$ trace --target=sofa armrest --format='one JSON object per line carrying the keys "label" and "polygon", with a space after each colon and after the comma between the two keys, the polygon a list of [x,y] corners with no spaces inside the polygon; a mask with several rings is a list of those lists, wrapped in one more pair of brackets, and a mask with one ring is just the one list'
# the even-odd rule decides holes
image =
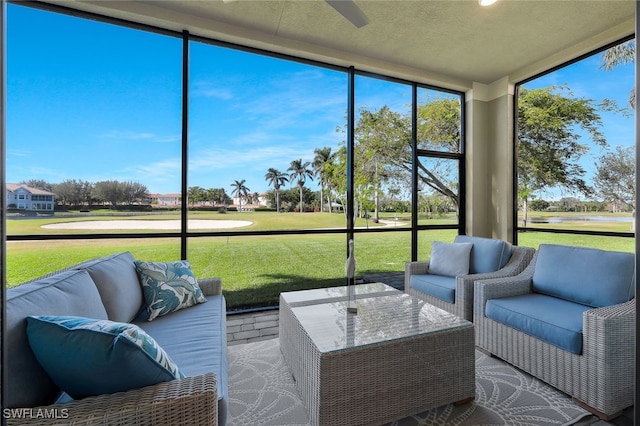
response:
{"label": "sofa armrest", "polygon": [[414,262],[405,262],[405,269],[404,288],[405,292],[408,290],[410,282],[411,275],[427,274],[429,270],[429,261],[416,261]]}
{"label": "sofa armrest", "polygon": [[202,291],[205,297],[208,296],[213,296],[222,294],[222,283],[220,278],[204,278],[202,279],[198,279],[198,284]]}
{"label": "sofa armrest", "polygon": [[[203,375],[174,380],[129,391],[91,397],[66,403],[25,409],[9,409],[9,414],[16,413],[8,416],[4,413],[8,426],[17,425],[49,426],[53,424],[94,425],[131,425],[135,426],[182,425],[218,425],[217,406],[218,408],[216,374],[208,373]],[[18,413],[22,413],[21,419]]]}
{"label": "sofa armrest", "polygon": [[591,345],[590,349],[594,350],[610,359],[611,356],[623,356],[633,360],[633,356],[635,348],[636,302],[634,298],[630,301],[626,302],[620,304],[588,310],[583,315],[583,325],[584,341],[586,345]]}
{"label": "sofa armrest", "polygon": [[529,268],[517,276],[475,281],[474,286],[474,323],[477,316],[484,317],[485,307],[487,300],[491,299],[521,295],[527,294],[531,293],[532,273],[527,273]]}

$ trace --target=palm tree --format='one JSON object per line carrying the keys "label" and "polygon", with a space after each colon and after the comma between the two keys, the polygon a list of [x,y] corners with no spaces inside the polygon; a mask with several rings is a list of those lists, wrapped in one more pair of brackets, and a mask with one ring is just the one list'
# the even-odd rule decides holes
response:
{"label": "palm tree", "polygon": [[[627,63],[633,63],[635,60],[635,40],[629,40],[629,41],[616,45],[603,52],[601,68],[609,71],[620,65]],[[633,88],[630,93],[629,99],[629,103],[632,108],[635,109],[636,103],[636,97],[635,88]]]}
{"label": "palm tree", "polygon": [[286,170],[291,171],[290,176],[290,182],[297,179],[297,185],[299,189],[300,199],[300,212],[303,213],[303,188],[307,178],[313,181],[313,171],[308,167],[312,164],[308,161],[303,163],[301,159],[291,161],[290,167]]}
{"label": "palm tree", "polygon": [[325,186],[328,191],[329,213],[332,209],[330,187],[328,184],[328,176],[326,167],[332,160],[336,153],[332,153],[330,147],[325,147],[323,148],[316,148],[314,151],[315,155],[313,163],[313,167],[315,174],[319,177],[320,187],[320,212],[324,211],[323,206],[324,192]]}
{"label": "palm tree", "polygon": [[276,200],[276,208],[277,212],[280,212],[280,206],[279,193],[280,187],[289,181],[288,175],[274,168],[269,168],[265,175],[265,179],[269,185],[274,187],[275,196]]}
{"label": "palm tree", "polygon": [[238,211],[242,211],[242,200],[243,198],[247,199],[250,189],[244,185],[247,180],[243,179],[239,181],[237,179],[230,185],[234,188],[231,193],[232,196],[237,196],[239,200],[239,204]]}

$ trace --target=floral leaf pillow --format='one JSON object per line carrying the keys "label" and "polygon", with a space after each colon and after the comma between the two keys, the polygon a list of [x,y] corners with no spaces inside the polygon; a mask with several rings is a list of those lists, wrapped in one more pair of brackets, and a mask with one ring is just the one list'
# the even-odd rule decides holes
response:
{"label": "floral leaf pillow", "polygon": [[203,294],[191,269],[188,261],[162,262],[150,262],[135,260],[135,266],[142,286],[149,322],[157,317],[207,301]]}

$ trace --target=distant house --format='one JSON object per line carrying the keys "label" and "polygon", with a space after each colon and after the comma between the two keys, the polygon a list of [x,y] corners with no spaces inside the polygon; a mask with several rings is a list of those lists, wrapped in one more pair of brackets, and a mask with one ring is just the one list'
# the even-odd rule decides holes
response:
{"label": "distant house", "polygon": [[161,206],[173,206],[173,207],[181,205],[181,198],[182,198],[180,194],[149,194],[149,201],[152,205],[160,207]]}
{"label": "distant house", "polygon": [[7,207],[10,208],[33,211],[44,211],[53,212],[55,207],[55,194],[51,192],[31,187],[24,184],[19,184],[9,183],[6,185],[7,191]]}
{"label": "distant house", "polygon": [[248,200],[244,197],[241,201],[237,196],[233,198],[233,206],[238,207],[241,203],[242,211],[252,211],[256,209],[256,208],[265,207],[268,205],[267,197],[267,193],[261,193],[256,197],[250,196]]}

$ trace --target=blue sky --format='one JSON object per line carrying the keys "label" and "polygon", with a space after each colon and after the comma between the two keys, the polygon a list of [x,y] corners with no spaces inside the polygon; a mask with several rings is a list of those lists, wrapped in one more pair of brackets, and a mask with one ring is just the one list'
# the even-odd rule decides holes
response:
{"label": "blue sky", "polygon": [[[109,179],[137,181],[146,185],[151,192],[176,193],[180,190],[181,97],[181,39],[51,13],[12,4],[8,4],[7,116],[7,179],[9,183],[38,178],[53,183],[75,178],[92,182]],[[189,161],[189,186],[224,187],[229,194],[233,180],[245,179],[252,193],[268,190],[264,175],[270,166],[285,172],[292,160],[312,161],[314,148],[328,146],[336,150],[344,136],[336,130],[345,120],[347,76],[341,72],[245,53],[192,41],[190,45]],[[535,87],[567,83],[577,96],[599,99],[609,96],[624,106],[633,83],[633,65],[628,65],[609,72],[599,69],[600,55],[535,82]],[[386,104],[399,111],[405,111],[410,101],[410,87],[358,76],[356,88],[358,106],[378,108]],[[633,145],[634,119],[605,114],[602,120],[611,145]],[[593,158],[585,158],[585,168],[593,171]]]}

